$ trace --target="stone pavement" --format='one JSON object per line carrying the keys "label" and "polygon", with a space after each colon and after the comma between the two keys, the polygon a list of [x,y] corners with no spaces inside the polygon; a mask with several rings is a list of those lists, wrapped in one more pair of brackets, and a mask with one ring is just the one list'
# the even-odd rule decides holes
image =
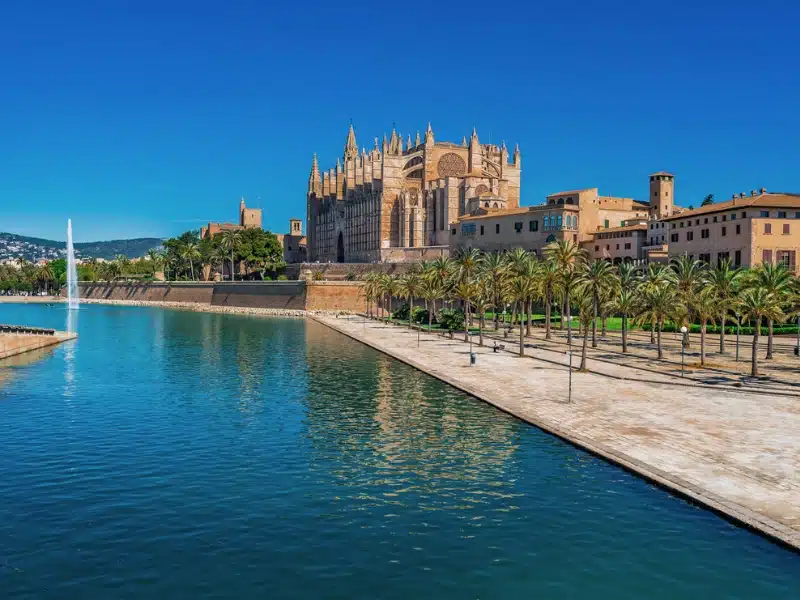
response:
{"label": "stone pavement", "polygon": [[[673,377],[653,375],[653,382],[640,381],[641,373],[620,365],[601,363],[608,374],[573,372],[572,401],[568,402],[568,371],[564,366],[536,358],[536,349],[525,349],[535,358],[521,358],[509,352],[493,353],[489,347],[472,346],[477,355],[477,365],[469,367],[468,344],[423,333],[418,348],[416,331],[354,317],[313,316],[315,320],[386,353],[529,422],[604,457],[731,518],[795,548],[800,548],[800,401],[797,397],[742,392],[734,388],[710,388],[700,385],[672,385]],[[518,340],[507,340],[507,348],[514,349]],[[553,352],[545,351],[545,359],[552,360]]]}

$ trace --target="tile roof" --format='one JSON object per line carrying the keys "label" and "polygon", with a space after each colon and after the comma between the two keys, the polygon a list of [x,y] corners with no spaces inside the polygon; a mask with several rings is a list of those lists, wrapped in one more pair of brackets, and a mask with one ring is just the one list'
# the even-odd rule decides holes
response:
{"label": "tile roof", "polygon": [[664,171],[660,171],[653,173],[649,176],[668,176],[673,177],[675,176],[671,173]]}
{"label": "tile roof", "polygon": [[571,190],[567,191],[563,191],[547,195],[547,198],[564,195],[571,194],[579,194],[585,192],[592,191],[598,188],[584,188],[586,189]]}
{"label": "tile roof", "polygon": [[764,193],[754,196],[746,196],[743,198],[737,198],[723,202],[715,203],[692,210],[687,210],[680,214],[664,218],[663,221],[668,221],[685,218],[690,218],[699,215],[703,215],[735,209],[744,208],[795,208],[800,209],[800,194],[790,193]]}
{"label": "tile roof", "polygon": [[641,230],[646,230],[648,226],[646,223],[636,223],[638,224],[601,229],[592,232],[590,232],[594,234],[605,233],[611,233],[628,231]]}

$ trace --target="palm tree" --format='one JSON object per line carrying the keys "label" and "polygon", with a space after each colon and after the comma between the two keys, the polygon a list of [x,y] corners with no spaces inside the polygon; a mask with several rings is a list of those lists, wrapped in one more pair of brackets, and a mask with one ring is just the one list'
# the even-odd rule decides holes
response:
{"label": "palm tree", "polygon": [[544,255],[546,259],[554,262],[562,273],[560,287],[563,295],[564,309],[562,313],[567,317],[568,339],[571,343],[570,309],[570,298],[577,282],[577,274],[575,269],[573,268],[576,263],[584,259],[585,253],[577,243],[565,239],[563,240],[558,240],[547,245],[544,249]]}
{"label": "palm tree", "polygon": [[[659,287],[668,279],[668,271],[665,265],[657,263],[649,263],[642,276],[639,286],[642,294],[646,294]],[[650,332],[650,343],[655,344],[656,321],[650,323],[651,327]]]}
{"label": "palm tree", "polygon": [[705,341],[707,325],[709,321],[713,324],[715,323],[715,318],[719,313],[719,299],[713,287],[705,287],[695,296],[693,308],[696,315],[700,322],[700,365],[705,367]]}
{"label": "palm tree", "polygon": [[763,287],[759,286],[746,289],[739,299],[738,308],[744,318],[755,321],[752,344],[751,369],[751,376],[756,378],[759,374],[758,369],[758,343],[762,319],[775,320],[781,320],[784,316],[779,300],[775,293],[769,291]]}
{"label": "palm tree", "polygon": [[627,341],[628,321],[629,317],[636,315],[641,305],[640,295],[637,288],[630,285],[620,285],[619,291],[613,303],[614,309],[621,313],[621,322],[622,352],[627,354]]}
{"label": "palm tree", "polygon": [[653,323],[657,328],[657,350],[659,359],[663,359],[662,342],[662,334],[664,322],[672,316],[679,309],[680,305],[677,293],[669,282],[665,281],[657,286],[643,288],[643,310],[641,314],[643,321]]}
{"label": "palm tree", "polygon": [[[458,283],[468,282],[472,280],[478,271],[482,260],[482,252],[476,248],[460,249],[454,257],[455,270],[454,274]],[[465,310],[465,316],[468,326],[470,323],[470,313],[468,305]]]}
{"label": "palm tree", "polygon": [[[764,263],[756,269],[752,271],[750,286],[764,289],[767,293],[772,294],[779,307],[785,303],[789,296],[793,282],[792,273],[782,264],[774,265],[770,263]],[[767,315],[764,315],[768,322],[768,334],[767,353],[765,358],[769,360],[773,358],[773,333],[775,318]]]}
{"label": "palm tree", "polygon": [[443,284],[437,277],[423,277],[420,294],[426,301],[428,316],[428,332],[432,331],[432,320],[437,300],[443,298],[446,292]]}
{"label": "palm tree", "polygon": [[554,293],[561,280],[561,273],[558,264],[554,261],[549,259],[542,262],[538,272],[538,276],[539,288],[541,295],[544,299],[545,309],[545,339],[551,339],[551,310]]}
{"label": "palm tree", "polygon": [[739,269],[731,268],[731,264],[729,260],[723,260],[714,268],[708,273],[708,284],[715,294],[718,300],[717,313],[721,322],[719,349],[720,354],[725,354],[725,329],[729,311],[734,307],[735,302],[739,289],[739,285],[742,273]]}
{"label": "palm tree", "polygon": [[55,278],[51,264],[48,262],[39,267],[37,271],[37,279],[44,283],[45,290],[45,294],[49,294],[49,284]]}
{"label": "palm tree", "polygon": [[479,292],[477,283],[473,280],[468,280],[459,282],[453,287],[452,292],[453,296],[457,298],[463,302],[465,307],[465,317],[464,321],[465,325],[464,340],[466,343],[469,339],[469,323],[466,316],[469,312],[472,301],[475,299]]}
{"label": "palm tree", "polygon": [[234,260],[234,253],[239,247],[241,243],[241,233],[237,230],[225,230],[218,234],[220,246],[225,252],[230,254],[230,259],[231,269],[230,273],[231,281],[234,281],[235,277]]}
{"label": "palm tree", "polygon": [[[693,311],[695,296],[707,282],[708,274],[708,269],[706,264],[686,256],[682,256],[671,260],[670,269],[667,273],[676,289],[679,298],[687,312],[683,324],[688,327],[694,319]],[[690,348],[690,339],[687,334],[685,345]]]}
{"label": "palm tree", "polygon": [[505,295],[505,288],[508,282],[508,267],[504,255],[498,252],[492,252],[485,255],[481,263],[481,272],[486,280],[486,284],[491,296],[491,303],[495,309],[494,318],[494,327],[497,331],[499,327],[499,315],[498,311],[503,304],[502,301]]}
{"label": "palm tree", "polygon": [[[521,306],[526,300],[534,295],[536,286],[536,281],[525,272],[514,277],[510,281],[509,291],[511,298]],[[519,355],[524,356],[524,328],[522,322],[519,322]]]}
{"label": "palm tree", "polygon": [[578,313],[579,322],[583,331],[583,335],[581,361],[579,370],[583,372],[587,371],[587,356],[589,328],[594,319],[594,299],[590,289],[580,285],[576,290],[573,297]]}
{"label": "palm tree", "polygon": [[194,242],[188,242],[182,246],[180,250],[180,255],[182,259],[189,262],[190,266],[191,279],[194,281],[195,279],[193,267],[194,260],[199,259],[200,257],[200,252],[198,244]]}
{"label": "palm tree", "polygon": [[492,300],[493,292],[488,278],[483,276],[479,276],[476,282],[477,286],[477,293],[474,299],[475,308],[478,313],[479,335],[479,345],[483,347],[483,331],[485,324],[485,314],[487,309],[493,306]]}
{"label": "palm tree", "polygon": [[[372,304],[373,302],[377,303],[377,298],[380,293],[380,274],[375,271],[370,271],[364,278],[364,283],[361,289],[361,293],[364,295],[368,313],[371,318],[372,316]],[[376,316],[377,314],[377,304],[376,305]]]}
{"label": "palm tree", "polygon": [[596,332],[597,328],[597,318],[599,313],[601,300],[609,289],[617,285],[616,276],[612,265],[608,261],[598,260],[584,265],[580,287],[586,288],[593,298],[593,306],[594,316],[592,322],[592,347],[597,348]]}
{"label": "palm tree", "polygon": [[398,293],[401,297],[409,300],[409,320],[408,327],[411,329],[414,306],[414,298],[419,292],[422,281],[420,275],[413,269],[411,269],[403,276],[398,280]]}
{"label": "palm tree", "polygon": [[396,275],[383,274],[380,279],[380,290],[383,296],[387,300],[388,312],[387,322],[392,320],[392,298],[398,294],[399,286],[399,281]]}

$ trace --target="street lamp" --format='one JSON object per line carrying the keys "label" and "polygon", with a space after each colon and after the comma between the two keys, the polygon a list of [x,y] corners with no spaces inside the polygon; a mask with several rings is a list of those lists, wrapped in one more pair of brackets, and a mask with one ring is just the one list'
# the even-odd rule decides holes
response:
{"label": "street lamp", "polygon": [[685,361],[684,357],[685,355],[686,335],[688,331],[687,326],[681,326],[680,331],[682,334],[682,340],[681,363],[681,376],[684,377],[684,367]]}

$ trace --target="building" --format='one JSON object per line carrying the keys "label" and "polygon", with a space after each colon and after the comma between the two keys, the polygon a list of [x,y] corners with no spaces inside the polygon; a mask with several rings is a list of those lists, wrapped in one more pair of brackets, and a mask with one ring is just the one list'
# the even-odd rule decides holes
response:
{"label": "building", "polygon": [[[489,206],[483,203],[479,206],[471,205],[471,211],[451,224],[451,252],[470,247],[486,251],[500,251],[518,247],[540,254],[546,245],[558,240],[567,240],[580,244],[592,254],[597,253],[610,260],[646,260],[644,248],[647,237],[638,232],[646,230],[646,222],[660,215],[669,216],[681,209],[673,206],[674,176],[661,172],[650,176],[650,201],[644,201],[627,198],[600,195],[597,188],[561,192],[547,196],[545,204],[527,207],[508,208]],[[629,236],[628,242],[621,242],[619,252],[609,240]],[[605,232],[603,245],[595,242],[599,235]],[[631,244],[631,248],[624,248],[627,243]]]}
{"label": "building", "polygon": [[229,223],[225,223],[209,222],[207,226],[200,229],[200,238],[212,238],[220,232],[228,230],[239,230],[257,228],[262,228],[262,209],[258,208],[255,209],[246,207],[244,198],[240,199],[239,214],[239,224]]}
{"label": "building", "polygon": [[445,254],[450,250],[451,223],[469,213],[468,206],[477,208],[478,204],[489,209],[518,209],[520,194],[521,155],[518,146],[511,157],[505,145],[480,144],[476,131],[459,143],[436,141],[430,124],[422,139],[418,132],[413,142],[410,134],[404,146],[402,137],[393,129],[389,140],[384,134],[382,145],[375,137],[373,150],[359,152],[354,129],[351,124],[345,143],[343,161],[337,160],[335,168],[320,172],[315,153],[308,184],[307,201],[307,228],[309,260],[323,262],[388,262],[414,260]]}
{"label": "building", "polygon": [[742,193],[728,201],[709,205],[667,217],[649,224],[648,241],[666,241],[669,257],[689,256],[715,265],[728,258],[734,266],[753,267],[763,263],[782,263],[797,273],[797,256],[800,249],[800,194],[784,193],[768,193],[763,187],[760,191],[752,190],[749,196]]}
{"label": "building", "polygon": [[289,233],[283,234],[275,234],[283,249],[283,259],[286,264],[307,262],[307,239],[302,230],[302,220],[298,219],[290,219]]}
{"label": "building", "polygon": [[591,260],[607,259],[615,263],[624,262],[642,263],[648,260],[648,255],[646,250],[648,225],[647,219],[642,219],[637,221],[629,222],[619,227],[612,227],[595,232],[591,239],[581,242],[581,246]]}

